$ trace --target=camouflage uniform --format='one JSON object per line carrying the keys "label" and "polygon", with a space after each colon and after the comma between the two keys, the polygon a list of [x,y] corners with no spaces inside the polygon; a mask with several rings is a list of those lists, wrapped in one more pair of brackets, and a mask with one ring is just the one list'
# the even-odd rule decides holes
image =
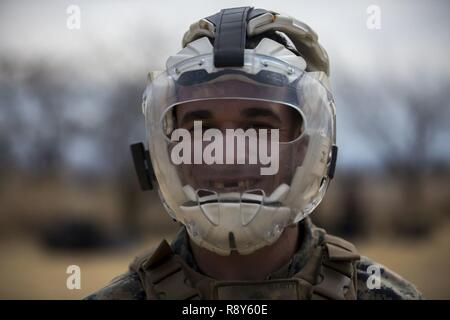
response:
{"label": "camouflage uniform", "polygon": [[[408,282],[398,275],[380,264],[375,264],[380,267],[381,277],[380,289],[369,289],[367,285],[367,281],[370,275],[368,268],[375,263],[366,257],[362,256],[356,263],[357,279],[356,277],[357,299],[359,300],[380,299],[378,300],[390,299],[397,300],[418,299],[422,299],[422,295],[413,284]],[[142,285],[139,274],[131,270],[114,279],[110,284],[85,298],[91,300],[104,299],[146,299],[146,293]],[[303,231],[298,250],[289,263],[274,273],[267,277],[267,280],[283,278],[290,278],[304,267],[310,258],[314,248],[316,248],[322,239],[313,237],[312,232],[313,225],[309,217],[299,224]],[[180,256],[189,267],[199,272],[190,249],[188,234],[183,226],[171,245],[172,250],[176,255]]]}

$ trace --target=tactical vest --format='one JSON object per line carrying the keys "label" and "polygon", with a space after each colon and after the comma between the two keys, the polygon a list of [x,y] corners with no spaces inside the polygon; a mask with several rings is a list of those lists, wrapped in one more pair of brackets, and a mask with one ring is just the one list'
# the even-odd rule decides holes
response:
{"label": "tactical vest", "polygon": [[318,300],[328,299],[335,300],[354,300],[357,296],[356,262],[360,257],[354,245],[340,238],[326,234],[323,229],[313,227],[312,234],[317,239],[324,239],[314,249],[309,259],[304,267],[290,278],[259,281],[219,281],[206,276],[192,269],[180,256],[173,253],[169,244],[164,239],[155,252],[136,258],[130,266],[130,270],[137,272],[148,299],[160,299],[179,300],[202,299],[212,300],[217,299],[230,299],[235,300],[244,299],[257,300],[255,299]]}

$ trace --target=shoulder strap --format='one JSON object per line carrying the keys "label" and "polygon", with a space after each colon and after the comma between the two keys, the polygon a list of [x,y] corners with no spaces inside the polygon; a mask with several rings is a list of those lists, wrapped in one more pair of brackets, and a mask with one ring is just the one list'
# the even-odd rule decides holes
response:
{"label": "shoulder strap", "polygon": [[[321,238],[319,245],[307,264],[304,269],[308,267],[311,271],[308,272],[310,279],[315,277],[314,282],[312,299],[352,300],[356,299],[357,288],[356,275],[356,261],[361,258],[354,245],[349,242],[338,237],[327,234],[323,229],[313,227],[313,236]],[[307,265],[315,263],[316,268]],[[298,274],[303,277],[302,271]],[[320,258],[317,257],[319,254]]]}
{"label": "shoulder strap", "polygon": [[184,270],[184,263],[178,256],[174,255],[168,242],[164,239],[153,254],[149,253],[135,259],[130,265],[131,270],[137,272],[143,285],[148,299],[162,299],[175,300],[198,299],[199,295],[197,290],[190,286],[189,280],[186,276]]}

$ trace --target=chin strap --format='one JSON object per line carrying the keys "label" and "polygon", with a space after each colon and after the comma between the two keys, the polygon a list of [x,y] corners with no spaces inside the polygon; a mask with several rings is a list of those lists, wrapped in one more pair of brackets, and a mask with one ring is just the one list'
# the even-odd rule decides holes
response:
{"label": "chin strap", "polygon": [[217,300],[228,299],[272,299],[295,300],[353,300],[357,299],[356,276],[356,261],[360,259],[355,247],[350,243],[340,238],[326,234],[323,229],[313,228],[313,235],[324,240],[313,251],[307,263],[302,270],[290,278],[261,281],[217,281],[195,271],[184,262],[181,257],[173,253],[169,244],[164,240],[153,254],[148,254],[136,259],[130,266],[130,270],[138,273],[148,299],[194,300],[199,299]]}

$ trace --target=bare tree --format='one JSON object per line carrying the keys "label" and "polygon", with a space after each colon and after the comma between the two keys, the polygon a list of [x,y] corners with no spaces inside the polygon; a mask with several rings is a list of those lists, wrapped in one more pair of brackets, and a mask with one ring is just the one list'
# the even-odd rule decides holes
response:
{"label": "bare tree", "polygon": [[396,82],[385,79],[375,86],[358,86],[346,79],[341,87],[346,104],[350,104],[351,115],[355,126],[370,146],[378,155],[385,169],[392,175],[399,177],[404,195],[404,203],[408,204],[404,209],[410,211],[399,219],[400,224],[409,224],[405,228],[414,233],[418,233],[426,226],[423,209],[421,208],[423,192],[423,177],[433,165],[433,152],[431,148],[437,135],[449,130],[448,124],[450,120],[450,82],[446,79],[437,79],[431,84],[423,83],[410,86],[404,83]]}

